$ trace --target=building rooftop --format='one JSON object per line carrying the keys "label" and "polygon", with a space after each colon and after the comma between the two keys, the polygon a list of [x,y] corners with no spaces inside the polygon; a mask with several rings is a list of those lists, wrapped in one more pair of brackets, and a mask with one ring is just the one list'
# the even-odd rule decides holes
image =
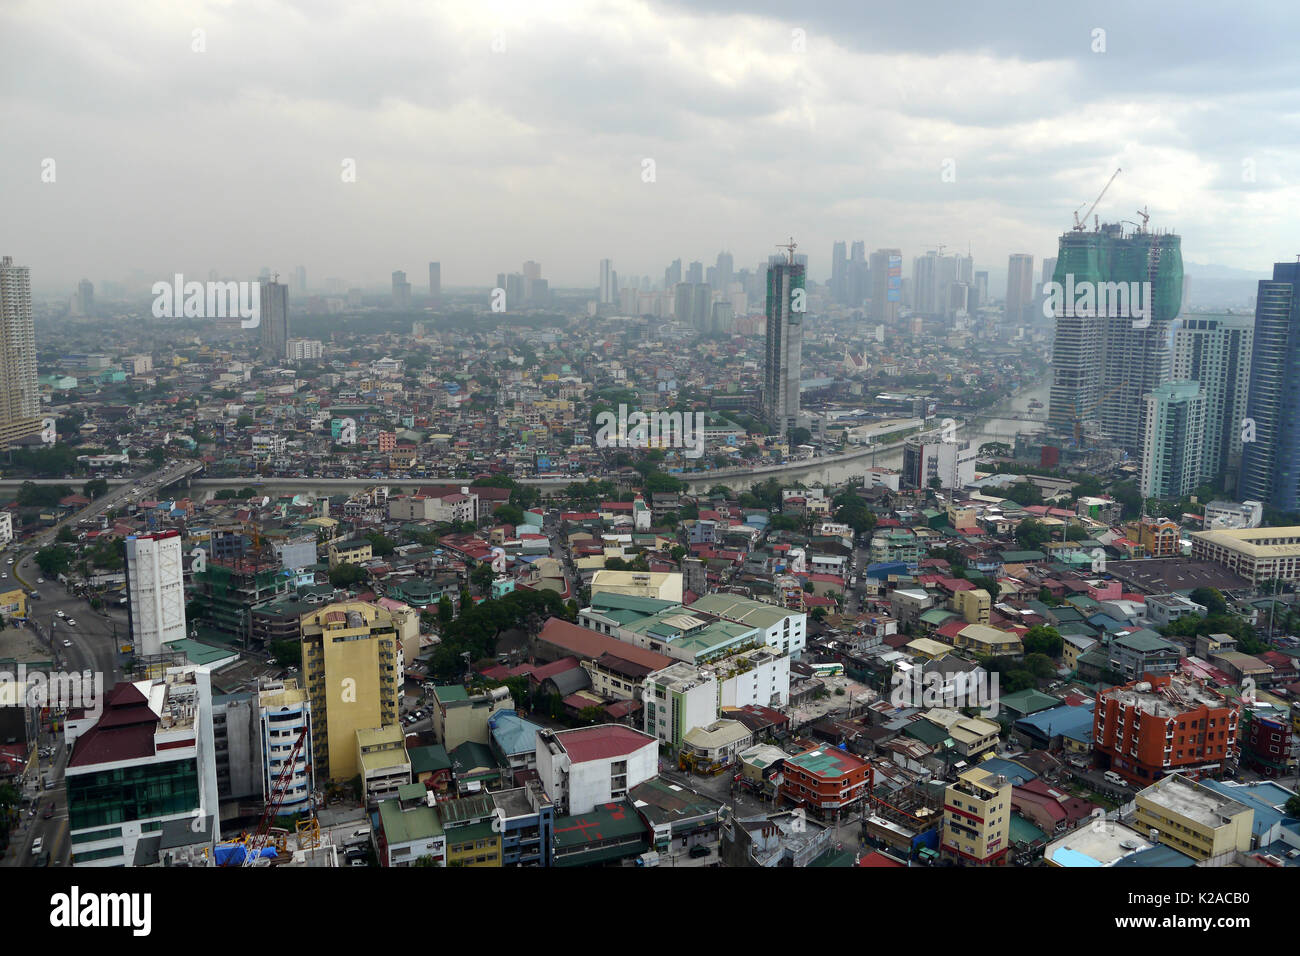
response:
{"label": "building rooftop", "polygon": [[786,764],[797,766],[816,776],[825,777],[836,777],[843,776],[869,765],[867,761],[847,751],[828,746],[804,752],[800,754],[786,757]]}
{"label": "building rooftop", "polygon": [[1109,822],[1098,827],[1090,820],[1065,835],[1047,845],[1044,858],[1049,862],[1062,867],[1102,867],[1114,865],[1127,856],[1151,848],[1153,844],[1136,831],[1118,823]]}
{"label": "building rooftop", "polygon": [[556,732],[555,738],[573,762],[584,762],[628,755],[646,746],[658,746],[657,738],[625,726],[614,724],[605,724],[585,728]]}
{"label": "building rooftop", "polygon": [[1137,795],[1137,799],[1192,820],[1201,825],[1215,828],[1229,822],[1231,818],[1243,812],[1252,813],[1251,807],[1206,786],[1193,782],[1177,773],[1163,779],[1141,791]]}

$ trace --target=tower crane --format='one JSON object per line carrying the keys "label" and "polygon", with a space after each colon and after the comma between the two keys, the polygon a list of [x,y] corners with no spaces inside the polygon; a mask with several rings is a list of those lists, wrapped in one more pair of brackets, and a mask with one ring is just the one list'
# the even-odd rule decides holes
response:
{"label": "tower crane", "polygon": [[257,864],[261,851],[269,842],[269,832],[288,793],[294,774],[294,769],[308,736],[308,728],[304,727],[298,736],[290,754],[286,757],[267,799],[264,812],[254,832],[244,839],[244,858],[237,864],[232,860],[230,865],[253,866]]}
{"label": "tower crane", "polygon": [[1083,231],[1086,227],[1086,221],[1106,193],[1116,177],[1123,169],[1118,167],[1084,215],[1081,220],[1078,214],[1078,208],[1082,208],[1082,203],[1074,212],[1074,220],[1073,231]]}

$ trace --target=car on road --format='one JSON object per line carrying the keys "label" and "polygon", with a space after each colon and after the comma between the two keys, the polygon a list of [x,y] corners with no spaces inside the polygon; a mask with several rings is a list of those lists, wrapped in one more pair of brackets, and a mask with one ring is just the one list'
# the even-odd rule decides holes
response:
{"label": "car on road", "polygon": [[66,624],[69,626],[75,626],[76,624],[75,620],[70,617],[66,619]]}
{"label": "car on road", "polygon": [[73,642],[69,640],[65,640],[61,643],[63,647],[68,648],[73,646]]}
{"label": "car on road", "polygon": [[40,584],[46,583],[44,582],[46,581],[42,578],[38,578],[37,583]]}
{"label": "car on road", "polygon": [[31,852],[33,856],[38,855],[43,847],[43,840],[41,837],[37,837],[34,841],[31,848]]}
{"label": "car on road", "polygon": [[52,802],[51,804],[47,805],[43,813],[42,814],[42,818],[47,820],[52,818],[54,814],[54,807]]}
{"label": "car on road", "polygon": [[56,611],[56,616],[61,619],[66,617],[66,613],[61,609]]}

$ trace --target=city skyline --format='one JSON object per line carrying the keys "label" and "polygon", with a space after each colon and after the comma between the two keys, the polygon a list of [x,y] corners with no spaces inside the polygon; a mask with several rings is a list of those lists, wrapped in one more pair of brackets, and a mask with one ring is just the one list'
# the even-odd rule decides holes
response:
{"label": "city skyline", "polygon": [[[11,193],[2,244],[22,252],[40,290],[113,276],[248,271],[242,263],[273,261],[287,252],[316,276],[340,275],[365,286],[398,269],[420,270],[421,227],[392,224],[428,217],[459,224],[460,236],[438,251],[447,287],[488,285],[501,263],[541,258],[558,288],[588,287],[593,262],[612,257],[627,274],[656,274],[684,249],[730,249],[738,263],[760,261],[788,233],[815,251],[810,278],[827,279],[831,243],[852,236],[914,256],[941,241],[998,265],[1017,252],[1048,256],[1074,210],[1094,199],[1115,167],[1124,168],[1096,212],[1116,220],[1146,206],[1157,223],[1176,225],[1196,260],[1253,271],[1280,257],[1299,178],[1275,113],[1291,60],[1266,54],[1298,14],[1282,4],[1272,7],[1273,29],[1262,34],[1210,3],[1188,5],[1175,25],[1150,12],[1103,3],[1092,22],[1057,10],[1008,27],[975,11],[954,11],[941,30],[925,29],[902,11],[875,11],[870,31],[837,4],[793,14],[773,4],[693,10],[676,4],[621,4],[642,28],[624,36],[592,2],[542,11],[516,4],[470,16],[400,4],[382,34],[392,49],[381,66],[354,55],[375,25],[357,17],[304,18],[288,3],[255,17],[177,4],[146,19],[85,5],[56,32],[39,20],[34,3],[6,7],[0,23],[12,39],[9,148],[0,163]],[[215,144],[232,128],[266,144],[291,135],[293,145],[253,161],[232,161]],[[205,228],[179,231],[132,225],[143,207],[177,211]],[[1196,73],[1162,67],[1145,53],[1152,31],[1160,32],[1168,57],[1196,51]],[[97,50],[110,48],[155,69],[149,87]],[[345,46],[336,76],[316,84],[310,62]],[[557,93],[545,102],[513,95],[546,77]],[[157,129],[169,129],[169,165],[160,167],[152,152]],[[983,102],[965,97],[964,75],[986,75]],[[269,45],[284,28],[296,31],[300,54]],[[655,75],[673,75],[671,109],[656,92]],[[776,165],[801,188],[785,191],[769,177]],[[273,201],[283,213],[264,224],[256,211]],[[323,220],[336,223],[338,243],[315,226]],[[573,136],[575,128],[599,128],[593,140]],[[610,53],[596,62],[580,53],[596,47]],[[1028,87],[1036,96],[1019,102],[1009,94]]]}

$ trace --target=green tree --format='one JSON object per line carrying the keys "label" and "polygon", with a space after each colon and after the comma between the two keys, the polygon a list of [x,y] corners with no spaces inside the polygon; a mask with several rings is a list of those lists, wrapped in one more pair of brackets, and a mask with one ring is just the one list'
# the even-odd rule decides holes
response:
{"label": "green tree", "polygon": [[54,577],[66,573],[70,566],[73,552],[68,548],[63,546],[54,546],[39,550],[35,557],[36,563],[46,577]]}
{"label": "green tree", "polygon": [[1032,517],[1021,521],[1015,531],[1015,537],[1022,550],[1034,550],[1050,539],[1050,533],[1043,523]]}
{"label": "green tree", "polygon": [[397,544],[391,539],[377,531],[370,531],[365,536],[372,546],[372,551],[374,555],[382,557],[390,555],[394,553]]}
{"label": "green tree", "polygon": [[481,594],[487,594],[494,578],[494,573],[490,563],[485,562],[477,565],[470,573],[470,580],[473,585],[478,588]]}
{"label": "green tree", "polygon": [[445,625],[451,622],[454,617],[454,608],[453,603],[448,596],[444,594],[440,597],[437,607],[437,618],[440,624]]}
{"label": "green tree", "polygon": [[1190,592],[1190,600],[1205,607],[1208,614],[1222,614],[1227,612],[1229,606],[1220,591],[1211,587],[1197,587]]}
{"label": "green tree", "polygon": [[1046,655],[1051,658],[1059,658],[1063,649],[1063,639],[1057,630],[1053,627],[1045,625],[1037,625],[1029,629],[1022,641],[1026,654]]}
{"label": "green tree", "polygon": [[102,478],[96,478],[87,482],[83,488],[83,495],[93,500],[107,492],[108,488],[108,483],[106,479]]}
{"label": "green tree", "polygon": [[329,571],[329,582],[333,587],[343,589],[350,588],[368,578],[368,573],[362,566],[349,563],[341,563]]}

